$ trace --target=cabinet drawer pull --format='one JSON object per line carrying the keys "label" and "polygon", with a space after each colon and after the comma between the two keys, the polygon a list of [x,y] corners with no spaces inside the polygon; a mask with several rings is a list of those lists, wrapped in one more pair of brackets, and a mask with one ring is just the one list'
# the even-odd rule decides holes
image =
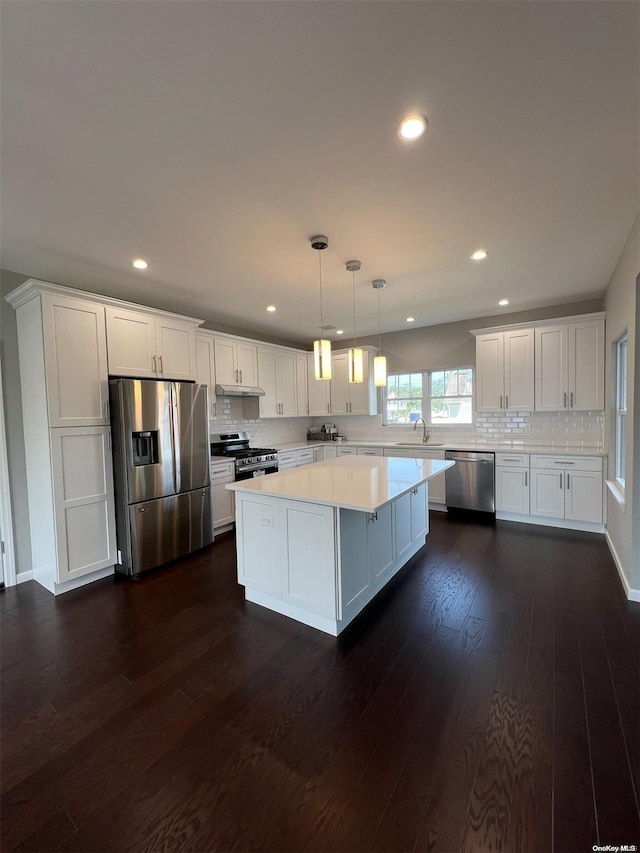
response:
{"label": "cabinet drawer pull", "polygon": [[575,464],[575,462],[571,461],[555,461],[554,464],[556,464],[563,465],[563,466]]}
{"label": "cabinet drawer pull", "polygon": [[518,458],[510,458],[504,457],[503,460],[503,462],[519,462],[522,461]]}

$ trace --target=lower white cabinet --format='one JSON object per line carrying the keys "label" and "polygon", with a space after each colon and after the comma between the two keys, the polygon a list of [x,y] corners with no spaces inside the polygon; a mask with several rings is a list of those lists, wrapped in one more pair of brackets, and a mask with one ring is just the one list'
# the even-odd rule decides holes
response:
{"label": "lower white cabinet", "polygon": [[323,460],[329,459],[337,457],[337,446],[334,444],[330,444],[332,445],[321,447],[322,457]]}
{"label": "lower white cabinet", "polygon": [[497,465],[495,469],[495,490],[496,510],[521,514],[529,514],[529,469],[519,467]]}
{"label": "lower white cabinet", "polygon": [[602,457],[578,457],[571,459],[560,456],[532,456],[530,473],[531,477],[531,494],[530,509],[531,515],[555,519],[601,524],[603,520],[603,486]]}
{"label": "lower white cabinet", "polygon": [[[53,492],[53,511],[55,530],[55,545],[48,555],[37,546],[54,545],[38,539],[34,556],[34,566],[56,560],[49,578],[55,584],[61,584],[112,566],[116,563],[115,515],[112,459],[109,427],[85,427],[81,428],[61,428],[49,430]],[[59,591],[54,587],[44,584],[53,591]],[[41,481],[40,488],[45,491],[45,484]]]}
{"label": "lower white cabinet", "polygon": [[370,456],[376,456],[381,457],[384,455],[384,451],[382,447],[361,446],[357,448],[357,455]]}
{"label": "lower white cabinet", "polygon": [[280,471],[297,467],[297,456],[296,451],[281,451],[277,453],[278,459],[278,470]]}
{"label": "lower white cabinet", "polygon": [[343,456],[353,455],[357,455],[358,449],[354,446],[341,446],[341,445],[336,448],[336,454],[338,457]]}
{"label": "lower white cabinet", "polygon": [[297,451],[297,463],[298,467],[304,466],[310,464],[317,460],[315,460],[314,448],[306,448]]}
{"label": "lower white cabinet", "polygon": [[233,523],[235,519],[235,500],[234,493],[226,488],[226,484],[234,482],[235,478],[234,462],[212,462],[210,467],[214,525],[214,531]]}
{"label": "lower white cabinet", "polygon": [[428,531],[427,485],[423,483],[396,499],[392,505],[394,510],[394,528],[396,559],[402,565],[415,552],[419,543],[423,543]]}

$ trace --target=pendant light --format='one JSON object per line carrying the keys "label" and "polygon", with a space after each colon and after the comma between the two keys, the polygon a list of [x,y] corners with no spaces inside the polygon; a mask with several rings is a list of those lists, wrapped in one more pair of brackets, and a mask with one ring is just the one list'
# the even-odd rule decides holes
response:
{"label": "pendant light", "polygon": [[331,342],[322,337],[323,325],[322,273],[321,260],[321,251],[328,247],[328,238],[323,235],[316,235],[310,239],[311,247],[318,251],[319,265],[320,307],[320,325],[321,335],[319,339],[314,341],[314,375],[316,380],[330,380],[332,375],[331,367],[332,363],[331,356]]}
{"label": "pendant light", "polygon": [[382,279],[377,279],[371,282],[373,289],[377,291],[378,297],[378,315],[379,337],[379,353],[374,359],[374,385],[377,387],[386,387],[387,383],[387,357],[382,355],[381,342],[381,322],[380,299],[380,292],[386,285],[386,281]]}
{"label": "pendant light", "polygon": [[360,270],[362,263],[358,260],[351,260],[346,263],[346,269],[352,273],[353,309],[353,345],[348,352],[348,380],[350,384],[363,383],[364,379],[363,354],[363,350],[357,346],[356,333],[356,309],[355,286],[355,272]]}

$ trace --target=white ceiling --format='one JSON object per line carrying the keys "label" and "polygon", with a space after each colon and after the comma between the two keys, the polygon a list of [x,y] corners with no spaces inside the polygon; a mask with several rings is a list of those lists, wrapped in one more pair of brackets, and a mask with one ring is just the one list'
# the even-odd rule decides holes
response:
{"label": "white ceiling", "polygon": [[[638,4],[634,2],[483,2],[275,1],[238,2],[2,0],[2,64],[2,266],[25,274],[295,340],[312,341],[319,325],[318,260],[307,239],[318,232],[329,235],[330,247],[323,253],[324,321],[352,331],[351,278],[343,263],[353,257],[363,261],[357,277],[358,334],[377,332],[377,298],[369,283],[380,276],[389,282],[382,294],[383,332],[405,328],[410,313],[418,326],[497,313],[497,299],[510,298],[509,311],[597,295],[604,290],[638,209]],[[412,111],[427,115],[431,128],[424,139],[408,145],[395,136],[399,118]],[[129,264],[138,255],[150,261],[146,273],[135,272]],[[479,246],[491,253],[482,264],[468,259]]]}

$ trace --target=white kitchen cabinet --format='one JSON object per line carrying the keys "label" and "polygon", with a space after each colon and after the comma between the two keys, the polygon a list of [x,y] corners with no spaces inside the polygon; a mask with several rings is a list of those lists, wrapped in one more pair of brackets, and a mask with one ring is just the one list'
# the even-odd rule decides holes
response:
{"label": "white kitchen cabinet", "polygon": [[362,383],[348,383],[348,352],[337,352],[332,355],[331,403],[331,413],[335,415],[354,414],[377,415],[377,398],[372,376],[371,363],[373,357],[366,347],[363,352],[364,379]]}
{"label": "white kitchen cabinet", "polygon": [[525,515],[529,514],[529,468],[505,465],[495,465],[496,511],[516,513]]}
{"label": "white kitchen cabinet", "polygon": [[357,448],[354,446],[345,446],[339,445],[336,449],[336,454],[338,457],[345,456],[353,455],[357,455]]}
{"label": "white kitchen cabinet", "polygon": [[200,331],[196,333],[196,360],[197,364],[196,377],[196,381],[200,384],[206,385],[208,388],[209,409],[208,414],[209,419],[216,417],[215,374],[215,354],[214,339],[212,335],[205,332]]}
{"label": "white kitchen cabinet", "polygon": [[283,416],[291,417],[297,415],[296,386],[296,358],[294,353],[268,348],[258,348],[258,383],[265,392],[264,396],[259,398],[259,406],[260,416],[264,418]]}
{"label": "white kitchen cabinet", "polygon": [[6,298],[16,309],[25,447],[27,451],[25,459],[33,578],[51,592],[57,594],[112,573],[116,558],[115,521],[112,464],[107,398],[107,356],[103,306],[91,297],[50,283],[28,280]]}
{"label": "white kitchen cabinet", "polygon": [[235,463],[231,461],[222,461],[212,460],[210,466],[214,527],[214,531],[233,524],[235,517],[235,498],[234,493],[226,488],[226,484],[234,482],[235,478]]}
{"label": "white kitchen cabinet", "polygon": [[313,463],[323,461],[324,457],[323,447],[314,447],[313,450]]}
{"label": "white kitchen cabinet", "polygon": [[338,454],[336,444],[332,443],[321,448],[323,461],[327,459],[336,458]]}
{"label": "white kitchen cabinet", "polygon": [[402,564],[407,560],[409,555],[413,553],[423,544],[428,531],[427,486],[423,483],[397,498],[393,503],[394,513],[394,533],[396,562]]}
{"label": "white kitchen cabinet", "polygon": [[596,411],[604,410],[604,318],[599,316],[573,320],[569,323],[535,328],[535,411],[585,410]]}
{"label": "white kitchen cabinet", "polygon": [[281,471],[297,467],[297,453],[294,451],[279,451],[277,455],[278,459],[278,470]]}
{"label": "white kitchen cabinet", "polygon": [[324,416],[331,413],[331,380],[316,380],[314,373],[314,365],[313,356],[308,356],[307,361],[308,393],[308,414],[311,416]]}
{"label": "white kitchen cabinet", "polygon": [[305,448],[297,451],[297,463],[298,467],[304,466],[309,464],[313,464],[316,460],[314,450],[313,448]]}
{"label": "white kitchen cabinet", "polygon": [[304,354],[295,354],[295,361],[296,391],[296,408],[298,416],[307,416],[309,412],[308,375],[308,356]]}
{"label": "white kitchen cabinet", "polygon": [[514,330],[494,332],[476,335],[476,410],[480,412],[503,411],[532,410],[534,405],[534,330],[519,328]]}
{"label": "white kitchen cabinet", "polygon": [[215,336],[215,345],[216,383],[221,385],[244,386],[258,386],[258,367],[257,346],[251,342]]}
{"label": "white kitchen cabinet", "polygon": [[114,565],[116,561],[115,504],[113,485],[113,473],[109,427],[56,428],[50,430],[56,557],[56,583],[64,583]]}
{"label": "white kitchen cabinet", "polygon": [[393,528],[393,504],[388,504],[380,509],[375,513],[366,515],[368,528],[367,545],[368,562],[370,569],[371,581],[374,591],[381,589],[396,569],[396,556],[394,547]]}
{"label": "white kitchen cabinet", "polygon": [[[109,424],[107,354],[104,305],[55,293],[42,292],[39,307],[35,301],[27,324],[35,323],[34,329],[23,331],[34,339],[33,357],[44,357],[48,421],[50,427],[95,426]],[[35,345],[40,322],[42,330],[42,341]]]}
{"label": "white kitchen cabinet", "polygon": [[160,315],[118,306],[107,305],[105,309],[106,314],[109,375],[178,380],[195,380],[197,371],[195,330],[201,321],[169,315]]}
{"label": "white kitchen cabinet", "polygon": [[382,447],[360,446],[357,449],[357,454],[367,456],[384,456],[384,451]]}
{"label": "white kitchen cabinet", "polygon": [[601,457],[578,457],[572,460],[566,457],[537,455],[532,457],[530,473],[531,479],[530,514],[543,517],[601,524],[603,519],[603,481]]}

